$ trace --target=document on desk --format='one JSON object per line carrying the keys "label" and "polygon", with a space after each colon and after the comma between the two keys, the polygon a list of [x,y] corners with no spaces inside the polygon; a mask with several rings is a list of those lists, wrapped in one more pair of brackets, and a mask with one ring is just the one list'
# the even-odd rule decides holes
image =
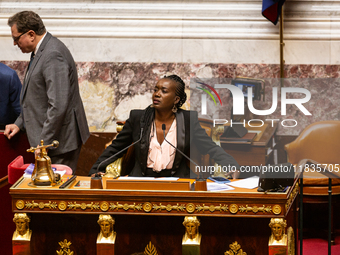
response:
{"label": "document on desk", "polygon": [[259,180],[259,176],[253,176],[248,178],[236,181],[234,181],[227,184],[234,187],[250,189],[254,189],[254,188],[258,187]]}
{"label": "document on desk", "polygon": [[207,190],[210,191],[221,191],[230,190],[234,190],[234,188],[229,186],[229,185],[221,183],[211,182],[207,182]]}

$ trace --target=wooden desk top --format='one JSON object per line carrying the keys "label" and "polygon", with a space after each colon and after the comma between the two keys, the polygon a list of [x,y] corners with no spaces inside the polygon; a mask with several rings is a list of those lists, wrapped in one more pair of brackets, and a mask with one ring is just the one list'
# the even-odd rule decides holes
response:
{"label": "wooden desk top", "polygon": [[[13,212],[40,213],[76,213],[99,214],[103,213],[124,214],[136,214],[143,215],[147,214],[162,215],[173,215],[186,216],[190,215],[201,216],[246,217],[263,217],[267,218],[276,217],[285,217],[289,211],[298,193],[298,186],[297,181],[285,193],[269,193],[265,194],[254,189],[247,189],[235,188],[235,190],[219,192],[205,191],[168,191],[146,190],[141,191],[133,190],[112,190],[106,189],[106,179],[103,177],[103,189],[75,188],[74,185],[80,180],[85,180],[89,181],[91,177],[78,176],[76,180],[65,189],[59,189],[59,186],[53,187],[34,187],[27,185],[31,182],[31,178],[22,178],[10,188],[10,193],[12,197],[12,206]],[[187,179],[187,181],[193,182],[194,180]],[[185,179],[180,179],[180,181],[185,181]]]}

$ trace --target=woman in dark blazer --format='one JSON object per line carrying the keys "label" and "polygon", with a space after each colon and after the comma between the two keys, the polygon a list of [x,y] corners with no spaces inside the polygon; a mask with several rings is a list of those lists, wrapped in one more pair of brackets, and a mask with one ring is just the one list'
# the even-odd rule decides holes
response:
{"label": "woman in dark blazer", "polygon": [[[153,104],[143,110],[132,110],[129,117],[122,130],[109,146],[105,150],[92,167],[89,174],[93,176],[97,173],[101,174],[105,173],[105,167],[122,156],[126,151],[123,152],[113,157],[112,156],[135,142],[135,159],[134,166],[129,175],[132,176],[151,176],[155,177],[168,176],[190,178],[190,169],[187,163],[187,160],[178,150],[190,157],[190,147],[195,146],[202,155],[208,154],[220,165],[232,169],[239,169],[239,166],[235,159],[224,151],[220,146],[216,145],[199,124],[197,111],[187,111],[180,108],[186,100],[185,85],[181,78],[175,75],[171,75],[160,79],[156,84],[152,98]],[[156,142],[160,147],[167,146],[173,147],[168,142],[168,132],[171,137],[171,127],[176,126],[174,139],[177,150],[172,149],[174,153],[169,159],[169,155],[161,155],[166,149],[160,148],[156,158],[149,160],[155,154],[151,152]],[[157,162],[166,160],[171,161],[169,165],[167,161],[162,165],[165,169],[157,169],[156,164],[153,167],[152,161]],[[166,141],[163,141],[166,134]],[[152,142],[149,142],[153,139],[157,139]]]}

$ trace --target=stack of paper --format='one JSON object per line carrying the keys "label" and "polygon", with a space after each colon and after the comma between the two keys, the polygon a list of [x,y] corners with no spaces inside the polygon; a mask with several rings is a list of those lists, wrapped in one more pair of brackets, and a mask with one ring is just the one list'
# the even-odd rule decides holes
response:
{"label": "stack of paper", "polygon": [[258,187],[259,180],[259,176],[253,176],[248,178],[236,181],[230,183],[228,184],[234,187],[250,189],[253,189]]}

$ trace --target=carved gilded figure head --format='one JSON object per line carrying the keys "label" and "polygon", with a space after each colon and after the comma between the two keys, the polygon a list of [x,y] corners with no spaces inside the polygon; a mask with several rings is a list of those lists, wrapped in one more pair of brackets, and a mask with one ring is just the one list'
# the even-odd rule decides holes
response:
{"label": "carved gilded figure head", "polygon": [[183,222],[183,226],[184,225],[186,229],[186,233],[189,239],[195,239],[198,233],[198,227],[200,226],[200,222],[197,218],[196,216],[186,216]]}
{"label": "carved gilded figure head", "polygon": [[99,220],[97,222],[100,226],[102,235],[106,238],[113,234],[113,226],[115,222],[111,215],[99,215]]}
{"label": "carved gilded figure head", "polygon": [[272,231],[272,235],[273,237],[276,241],[280,241],[283,237],[285,233],[285,229],[287,225],[285,220],[282,218],[271,218],[271,220],[269,224],[269,228],[270,227]]}
{"label": "carved gilded figure head", "polygon": [[18,233],[18,234],[22,236],[26,234],[29,229],[29,225],[30,219],[27,215],[26,213],[15,213],[14,216],[13,221],[16,225],[16,230]]}

